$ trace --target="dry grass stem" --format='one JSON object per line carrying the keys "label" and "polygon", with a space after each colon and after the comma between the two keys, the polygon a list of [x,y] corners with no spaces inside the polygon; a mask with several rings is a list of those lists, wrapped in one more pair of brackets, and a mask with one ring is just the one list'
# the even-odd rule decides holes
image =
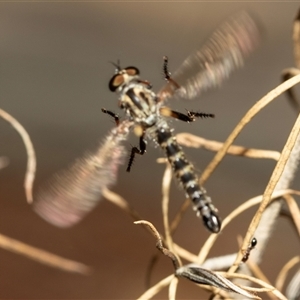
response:
{"label": "dry grass stem", "polygon": [[22,139],[26,149],[27,153],[27,167],[24,181],[24,185],[26,197],[28,203],[32,203],[33,199],[32,192],[33,184],[35,176],[36,168],[36,158],[34,148],[29,135],[22,125],[13,117],[2,109],[0,109],[0,117],[1,117],[9,123],[10,123],[13,128],[18,132]]}
{"label": "dry grass stem", "polygon": [[[297,98],[295,92],[293,88],[290,89],[285,92],[291,105],[296,112],[299,112],[300,110],[299,101],[298,103]],[[288,68],[283,70],[281,75],[282,81],[283,82],[299,74],[300,74],[300,70],[296,68]]]}
{"label": "dry grass stem", "polygon": [[165,278],[159,282],[151,288],[149,289],[139,297],[138,296],[137,300],[145,300],[150,299],[152,298],[164,288],[170,284],[175,276],[173,274]]}
{"label": "dry grass stem", "polygon": [[[180,133],[176,135],[178,142],[182,145],[187,147],[200,148],[202,147],[207,150],[211,151],[216,152],[220,150],[224,144],[218,141],[208,140],[198,136],[188,133]],[[268,159],[278,160],[280,156],[280,152],[276,151],[256,149],[251,148],[247,148],[240,146],[235,145],[231,145],[228,149],[227,154],[238,156],[242,156],[251,158]]]}
{"label": "dry grass stem", "polygon": [[163,220],[165,235],[166,240],[166,244],[169,249],[174,252],[172,238],[169,223],[168,213],[169,201],[169,196],[170,186],[172,179],[172,170],[170,164],[166,164],[166,167],[162,182],[162,206]]}
{"label": "dry grass stem", "polygon": [[251,288],[243,286],[243,289],[247,289],[253,291],[261,292],[269,291],[273,293],[278,299],[285,300],[289,300],[273,286],[267,283],[262,280],[258,279],[254,277],[243,274],[230,273],[226,272],[218,272],[221,274],[225,277],[228,278],[235,278],[247,280],[257,284],[264,288],[264,290],[260,290],[259,288],[255,289],[256,288]]}
{"label": "dry grass stem", "polygon": [[176,294],[178,283],[178,279],[179,278],[175,277],[171,280],[171,282],[169,286],[169,300],[175,300],[176,298]]}
{"label": "dry grass stem", "polygon": [[[262,271],[257,264],[253,263],[252,264],[251,257],[246,263],[249,268],[254,276],[258,279],[259,279],[265,282],[266,283],[271,285],[271,283],[270,281],[265,275]],[[276,300],[277,298],[273,293],[268,290],[264,291],[267,293],[270,299],[272,299]]]}
{"label": "dry grass stem", "polygon": [[[149,228],[156,240],[156,246],[161,252],[172,260],[173,265],[176,271],[180,266],[180,261],[179,261],[177,256],[171,251],[163,246],[163,241],[160,235],[153,224],[147,221],[141,220],[142,221],[137,221],[133,223],[140,225],[143,225]],[[176,292],[178,280],[176,280],[172,279],[171,283],[172,283],[170,287],[169,288],[169,293],[170,299],[175,299]]]}
{"label": "dry grass stem", "polygon": [[156,248],[160,251],[166,256],[170,258],[173,264],[175,270],[176,270],[180,267],[181,263],[176,255],[171,251],[168,248],[164,247],[163,240],[162,238],[155,227],[151,222],[143,220],[139,220],[141,221],[135,221],[134,224],[142,225],[146,226],[155,238],[156,240]]}
{"label": "dry grass stem", "polygon": [[283,196],[287,204],[292,217],[297,231],[298,231],[298,235],[300,236],[300,211],[296,201],[295,200],[291,195],[287,194]]}
{"label": "dry grass stem", "polygon": [[[257,211],[252,220],[244,240],[243,247],[245,250],[250,242],[259,223],[261,219],[262,215],[270,201],[273,192],[283,172],[291,153],[294,146],[299,135],[300,129],[300,115],[299,115],[284,147],[279,160],[277,163],[275,168],[272,174],[268,184],[265,190],[262,201]],[[234,272],[238,265],[233,265],[229,272]],[[238,253],[237,262],[242,258],[242,253]],[[300,75],[289,80],[295,79],[294,78],[299,77],[300,81]]]}
{"label": "dry grass stem", "polygon": [[190,199],[186,198],[188,199],[185,199],[179,210],[176,214],[172,222],[171,221],[170,229],[171,227],[171,232],[174,232],[178,226],[184,215],[188,207],[190,207],[191,203]]}
{"label": "dry grass stem", "polygon": [[117,194],[113,192],[106,188],[105,187],[102,194],[104,198],[112,203],[131,216],[134,220],[138,220],[142,219],[140,215],[134,210],[124,198]]}
{"label": "dry grass stem", "polygon": [[248,267],[249,267],[251,271],[254,275],[255,277],[265,282],[266,283],[271,284],[270,280],[268,279],[259,267],[259,266],[251,261],[251,256],[250,258],[246,263]]}
{"label": "dry grass stem", "polygon": [[295,265],[300,263],[300,256],[295,256],[286,263],[280,271],[275,281],[275,285],[278,290],[281,291],[282,291],[284,285],[289,272]]}
{"label": "dry grass stem", "polygon": [[223,146],[217,153],[213,159],[209,164],[202,174],[200,178],[200,184],[204,183],[215,169],[221,161],[227,152],[229,148],[245,126],[249,123],[254,116],[266,106],[281,94],[283,93],[300,82],[300,75],[298,75],[281,84],[271,91],[265,96],[257,102],[249,109],[245,115],[237,125],[225,142]]}
{"label": "dry grass stem", "polygon": [[[179,210],[176,214],[174,218],[171,223],[171,225],[169,225],[171,234],[172,232],[173,234],[179,225],[187,209],[191,204],[190,199],[186,198]],[[165,158],[158,158],[157,161],[159,163],[163,163],[168,164],[168,160]]]}
{"label": "dry grass stem", "polygon": [[150,231],[157,241],[158,242],[162,243],[162,239],[159,233],[155,227],[152,223],[144,220],[138,220],[140,221],[135,221],[134,224],[139,225],[143,225],[149,228],[150,230]]}
{"label": "dry grass stem", "polygon": [[[234,141],[243,129],[251,120],[256,114],[281,94],[292,87],[300,82],[300,74],[281,84],[271,91],[254,105],[245,115],[238,124],[232,132],[227,139],[222,145],[223,145],[218,151],[213,159],[205,169],[199,179],[200,185],[203,185],[208,178],[218,165],[226,154]],[[175,224],[174,220],[171,224],[171,229],[176,228],[176,224],[178,224],[182,217],[186,209],[189,205],[189,201],[186,201],[182,206],[179,213],[175,216],[176,222]],[[271,158],[278,160],[278,155],[275,151],[271,151],[265,152],[265,150],[257,150],[252,152],[252,156],[256,151],[256,156],[258,153],[262,157],[267,155],[267,158]],[[194,143],[193,139],[189,138],[188,142],[197,145],[197,142]],[[200,137],[199,143],[204,142]],[[239,153],[241,149],[236,152]],[[184,136],[185,139],[188,136]],[[264,153],[260,152],[263,151]]]}
{"label": "dry grass stem", "polygon": [[0,234],[0,247],[4,249],[8,250],[27,257],[40,263],[56,268],[60,269],[65,271],[78,273],[86,275],[90,274],[91,270],[89,267],[81,263],[67,259],[61,257],[40,249],[34,247],[21,242],[6,236]]}
{"label": "dry grass stem", "polygon": [[190,262],[196,262],[198,257],[194,254],[185,249],[178,245],[179,244],[174,243],[173,246],[176,254],[182,258]]}
{"label": "dry grass stem", "polygon": [[[252,207],[255,205],[257,205],[262,201],[263,197],[262,195],[259,195],[244,202],[227,216],[223,221],[222,226],[222,231],[225,231],[224,230],[229,223],[243,212]],[[210,250],[218,237],[218,235],[210,235],[203,246],[202,247],[198,255],[198,258],[197,263],[202,264],[206,258]],[[293,193],[300,194],[298,193],[300,192],[289,189],[285,190],[283,190],[274,192],[271,199],[274,200],[286,194]],[[239,258],[240,260],[235,262],[238,266],[242,258],[242,254]]]}

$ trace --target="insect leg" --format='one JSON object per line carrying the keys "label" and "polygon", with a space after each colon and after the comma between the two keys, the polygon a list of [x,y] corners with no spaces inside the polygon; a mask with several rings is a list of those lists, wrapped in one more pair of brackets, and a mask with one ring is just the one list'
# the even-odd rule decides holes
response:
{"label": "insect leg", "polygon": [[168,65],[168,57],[166,56],[163,57],[164,62],[163,65],[163,69],[164,75],[166,80],[173,85],[175,89],[179,89],[180,87],[180,86],[176,81],[171,78],[171,73],[169,72]]}
{"label": "insect leg", "polygon": [[187,115],[192,119],[193,119],[194,122],[196,118],[214,118],[215,116],[214,114],[201,112],[196,112],[187,110]]}
{"label": "insect leg", "polygon": [[177,119],[181,121],[188,122],[192,122],[196,120],[196,118],[213,118],[214,116],[214,114],[198,112],[188,111],[187,109],[187,114],[184,114],[180,112],[174,111],[167,107],[161,107],[160,110],[160,114],[163,116],[168,117],[172,117]]}
{"label": "insect leg", "polygon": [[102,112],[107,114],[113,118],[114,118],[116,125],[118,126],[120,122],[119,116],[113,112],[105,109],[106,108],[101,108],[101,110]]}
{"label": "insect leg", "polygon": [[132,147],[130,156],[128,164],[126,171],[129,172],[130,172],[134,159],[136,154],[143,155],[146,151],[146,142],[144,138],[144,134],[143,133],[140,137],[139,142],[139,148],[135,147]]}

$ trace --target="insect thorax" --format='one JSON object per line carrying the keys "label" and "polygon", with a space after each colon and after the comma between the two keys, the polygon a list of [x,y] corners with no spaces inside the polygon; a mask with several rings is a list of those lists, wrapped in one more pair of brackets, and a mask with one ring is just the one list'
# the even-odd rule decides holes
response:
{"label": "insect thorax", "polygon": [[120,95],[120,105],[125,111],[128,116],[137,124],[141,125],[145,129],[153,126],[157,123],[159,115],[157,99],[156,95],[150,88],[146,86],[142,83],[133,82],[124,87]]}

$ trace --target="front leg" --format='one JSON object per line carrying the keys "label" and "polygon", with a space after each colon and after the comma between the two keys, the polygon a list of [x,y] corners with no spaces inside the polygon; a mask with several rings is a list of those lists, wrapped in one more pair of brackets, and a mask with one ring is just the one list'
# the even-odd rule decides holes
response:
{"label": "front leg", "polygon": [[146,150],[146,142],[144,136],[145,138],[145,134],[144,133],[140,136],[139,141],[139,148],[136,147],[132,147],[130,156],[126,172],[130,172],[136,154],[142,155],[145,154]]}
{"label": "front leg", "polygon": [[113,118],[114,118],[114,120],[117,126],[120,124],[120,119],[118,115],[119,114],[116,114],[113,112],[109,110],[104,109],[106,108],[101,108],[101,110],[102,112],[107,114]]}
{"label": "front leg", "polygon": [[168,57],[166,56],[163,57],[164,62],[163,66],[163,70],[166,81],[167,81],[172,84],[175,89],[175,90],[180,88],[180,86],[176,81],[171,78],[171,73],[169,72],[168,65]]}

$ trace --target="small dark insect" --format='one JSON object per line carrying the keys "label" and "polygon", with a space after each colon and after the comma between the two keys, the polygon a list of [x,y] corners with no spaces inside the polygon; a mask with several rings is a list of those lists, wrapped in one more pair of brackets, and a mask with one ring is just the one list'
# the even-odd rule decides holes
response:
{"label": "small dark insect", "polygon": [[115,183],[118,166],[123,162],[125,150],[122,144],[127,137],[130,130],[134,129],[135,134],[139,137],[139,147],[132,147],[127,169],[129,173],[136,154],[143,155],[146,151],[146,138],[152,140],[161,147],[173,169],[173,172],[186,194],[192,201],[194,209],[202,219],[205,226],[213,233],[218,233],[221,228],[221,222],[218,213],[206,191],[199,183],[198,176],[192,163],[187,158],[177,141],[166,119],[170,117],[186,122],[192,122],[199,118],[215,117],[213,114],[189,111],[185,114],[170,109],[162,104],[167,100],[177,96],[186,99],[193,99],[209,88],[219,86],[222,81],[227,78],[232,71],[242,66],[245,58],[258,45],[260,34],[257,26],[253,19],[244,11],[231,18],[216,30],[208,42],[200,49],[186,59],[178,70],[172,76],[168,69],[168,58],[164,56],[163,69],[166,83],[158,93],[154,93],[151,85],[148,81],[141,79],[139,69],[132,66],[122,69],[119,62],[115,64],[116,70],[109,83],[109,89],[118,95],[119,107],[124,110],[127,118],[121,121],[118,115],[107,109],[102,109],[103,112],[114,118],[116,126],[107,137],[97,151],[79,160],[68,170],[64,171],[56,176],[48,188],[41,191],[37,196],[37,200],[34,204],[34,209],[46,220],[58,226],[65,227],[71,226],[83,218],[100,200],[103,189]]}
{"label": "small dark insect", "polygon": [[251,242],[248,246],[246,250],[245,249],[243,255],[244,253],[244,255],[242,259],[242,263],[243,262],[245,263],[248,259],[250,255],[250,252],[254,249],[257,244],[257,239],[254,237],[251,241]]}

